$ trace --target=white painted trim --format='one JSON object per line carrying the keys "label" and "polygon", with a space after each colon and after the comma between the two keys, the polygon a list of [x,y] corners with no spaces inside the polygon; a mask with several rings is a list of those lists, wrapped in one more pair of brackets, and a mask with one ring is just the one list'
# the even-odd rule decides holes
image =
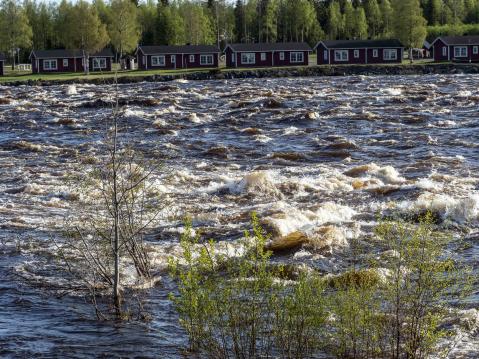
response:
{"label": "white painted trim", "polygon": [[[395,61],[399,58],[398,57],[397,49],[383,49],[383,60],[386,61]],[[385,58],[387,57],[385,56],[387,52],[390,52],[390,54],[394,54],[394,57]]]}
{"label": "white painted trim", "polygon": [[[150,56],[151,58],[151,67],[166,67],[166,56],[164,55],[153,55],[155,56]],[[157,59],[157,64],[154,64],[153,62],[153,58]],[[164,60],[162,62],[164,63],[161,63],[160,59]]]}
{"label": "white painted trim", "polygon": [[[45,59],[47,60],[43,60],[43,67],[42,65],[43,71],[53,71],[58,70],[58,60],[56,59]],[[46,68],[45,67],[45,63],[48,62],[50,64],[48,69]],[[53,63],[55,64],[55,67],[51,67],[52,62]]]}
{"label": "white painted trim", "polygon": [[[345,49],[335,49],[334,52],[334,61],[337,62],[345,62],[349,61],[349,50]],[[344,57],[341,55],[340,55],[339,60],[336,56],[336,54],[342,54],[346,54],[346,58],[342,58]]]}
{"label": "white painted trim", "polygon": [[[214,59],[212,54],[202,54],[204,55],[200,55],[200,65],[214,65]],[[212,60],[210,61],[212,62],[206,61],[207,62],[202,61],[202,57],[206,57]]]}
{"label": "white painted trim", "polygon": [[[252,65],[256,64],[256,56],[254,52],[241,52],[240,55],[241,64],[244,65],[242,64],[248,65]],[[250,55],[252,54],[253,56],[253,62],[247,61],[249,62],[244,62],[243,59],[243,55]]]}
{"label": "white painted trim", "polygon": [[[468,56],[468,46],[462,45],[454,45],[453,48],[454,54],[454,58],[467,58]],[[465,49],[465,53],[464,55],[460,54],[459,56],[457,55],[456,54],[456,49],[461,50],[461,49]]]}
{"label": "white painted trim", "polygon": [[[290,52],[290,63],[303,63],[305,59],[304,58],[304,53],[299,51],[294,51],[296,52]],[[300,53],[301,57],[301,61],[295,60],[294,62],[293,59],[293,54],[295,55],[299,55]]]}

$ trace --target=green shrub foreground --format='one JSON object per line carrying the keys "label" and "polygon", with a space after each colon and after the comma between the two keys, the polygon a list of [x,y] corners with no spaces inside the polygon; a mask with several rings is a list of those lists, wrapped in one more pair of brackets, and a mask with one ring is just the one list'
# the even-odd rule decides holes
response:
{"label": "green shrub foreground", "polygon": [[217,250],[214,242],[203,242],[198,234],[193,236],[190,222],[181,238],[183,258],[170,261],[171,272],[178,283],[179,295],[170,295],[179,313],[181,324],[189,335],[191,349],[203,357],[218,358],[308,358],[320,353],[327,353],[340,358],[426,358],[435,351],[439,340],[450,333],[441,327],[447,313],[447,303],[451,298],[456,299],[466,291],[468,279],[467,270],[444,251],[450,240],[433,231],[431,216],[427,214],[416,227],[404,222],[384,222],[377,227],[376,236],[388,250],[389,256],[381,262],[366,260],[359,264],[355,260],[349,271],[337,276],[321,276],[313,271],[305,271],[293,280],[287,279],[285,267],[273,263],[271,252],[264,250],[268,238],[259,224],[257,217],[252,215],[252,233],[247,233],[244,240],[234,253],[225,254]]}

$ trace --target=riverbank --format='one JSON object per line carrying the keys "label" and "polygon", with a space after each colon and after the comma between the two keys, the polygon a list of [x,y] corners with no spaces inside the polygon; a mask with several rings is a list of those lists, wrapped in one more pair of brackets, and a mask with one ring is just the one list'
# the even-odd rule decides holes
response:
{"label": "riverbank", "polygon": [[52,74],[28,75],[15,77],[0,78],[0,84],[8,86],[33,85],[46,86],[64,84],[81,84],[88,83],[98,85],[112,83],[116,77],[119,83],[156,82],[166,82],[180,79],[191,80],[219,80],[239,78],[269,78],[294,77],[348,76],[361,75],[367,76],[374,75],[411,75],[434,74],[479,74],[479,64],[439,63],[418,63],[416,64],[382,65],[343,65],[276,68],[232,69],[226,69],[163,71],[135,71],[84,75],[80,74]]}

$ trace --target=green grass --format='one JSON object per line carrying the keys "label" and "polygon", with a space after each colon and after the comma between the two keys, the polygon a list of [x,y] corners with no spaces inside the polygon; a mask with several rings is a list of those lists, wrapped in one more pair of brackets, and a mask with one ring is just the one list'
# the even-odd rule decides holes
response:
{"label": "green grass", "polygon": [[[116,75],[118,78],[125,77],[144,77],[158,75],[182,75],[196,73],[203,73],[218,69],[214,68],[196,69],[160,70],[138,70],[103,72],[93,72],[87,75],[83,73],[70,73],[32,74],[29,72],[12,71],[7,65],[4,69],[5,76],[0,76],[0,83],[23,81],[57,81],[102,79],[106,80],[113,79]],[[220,72],[237,72],[270,69],[280,69],[284,70],[291,69],[306,68],[297,66],[285,67],[255,68],[239,68],[227,69],[224,64],[220,66]],[[342,66],[346,67],[351,66],[411,66],[407,59],[400,64],[393,63],[389,64],[362,64],[354,65],[346,64],[333,66]],[[438,64],[429,59],[423,60],[415,60],[412,65],[423,64]],[[309,66],[316,66],[316,55],[310,55]],[[328,67],[332,65],[320,65],[320,67]],[[117,70],[117,65],[113,68]]]}
{"label": "green grass", "polygon": [[175,75],[195,73],[208,72],[214,68],[198,69],[164,70],[138,70],[103,72],[92,72],[87,75],[83,73],[51,73],[33,74],[30,72],[25,72],[13,71],[9,68],[5,67],[5,76],[0,77],[0,83],[5,82],[27,81],[52,80],[72,80],[79,79],[77,80],[104,79],[111,79],[116,76],[121,77],[137,77],[159,75]]}

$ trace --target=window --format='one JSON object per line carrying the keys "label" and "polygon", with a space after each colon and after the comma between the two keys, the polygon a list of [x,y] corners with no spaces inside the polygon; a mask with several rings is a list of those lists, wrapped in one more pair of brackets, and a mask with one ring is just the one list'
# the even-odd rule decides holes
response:
{"label": "window", "polygon": [[442,47],[442,56],[447,56],[447,47]]}
{"label": "window", "polygon": [[378,57],[378,50],[377,49],[373,49],[373,57],[376,58]]}
{"label": "window", "polygon": [[354,50],[354,58],[357,58],[355,59],[359,58],[359,50]]}
{"label": "window", "polygon": [[57,70],[57,60],[55,59],[53,60],[44,60],[43,65],[43,69],[46,70]]}
{"label": "window", "polygon": [[63,67],[68,67],[69,66],[68,62],[69,63],[68,59],[63,59]]}
{"label": "window", "polygon": [[467,57],[467,47],[465,46],[455,46],[454,49],[454,57]]}
{"label": "window", "polygon": [[106,68],[106,58],[93,58],[93,68],[96,69],[102,69]]}
{"label": "window", "polygon": [[194,63],[195,61],[195,55],[189,55],[189,61],[190,63]]}
{"label": "window", "polygon": [[262,52],[264,53],[261,53],[261,61],[266,61],[266,53]]}
{"label": "window", "polygon": [[200,64],[203,65],[213,65],[213,55],[200,55]]}
{"label": "window", "polygon": [[241,63],[244,64],[255,64],[255,53],[242,53],[241,56]]}
{"label": "window", "polygon": [[383,59],[386,60],[397,60],[397,49],[384,49],[383,52]]}
{"label": "window", "polygon": [[324,50],[324,55],[323,53],[324,56],[324,60],[328,60],[328,50]]}
{"label": "window", "polygon": [[232,55],[231,59],[232,63],[235,63],[236,54],[234,53],[232,53]]}
{"label": "window", "polygon": [[348,61],[348,50],[336,50],[335,49],[334,54],[335,61]]}
{"label": "window", "polygon": [[473,54],[477,55],[479,52],[479,46],[473,46]]}
{"label": "window", "polygon": [[280,59],[282,62],[285,58],[285,53],[284,52],[280,52]]}
{"label": "window", "polygon": [[304,56],[303,52],[291,52],[290,55],[290,62],[293,63],[300,63],[304,62]]}
{"label": "window", "polygon": [[151,59],[151,65],[154,66],[165,66],[165,56],[152,56]]}
{"label": "window", "polygon": [[171,55],[171,63],[174,64],[176,63],[176,55]]}

